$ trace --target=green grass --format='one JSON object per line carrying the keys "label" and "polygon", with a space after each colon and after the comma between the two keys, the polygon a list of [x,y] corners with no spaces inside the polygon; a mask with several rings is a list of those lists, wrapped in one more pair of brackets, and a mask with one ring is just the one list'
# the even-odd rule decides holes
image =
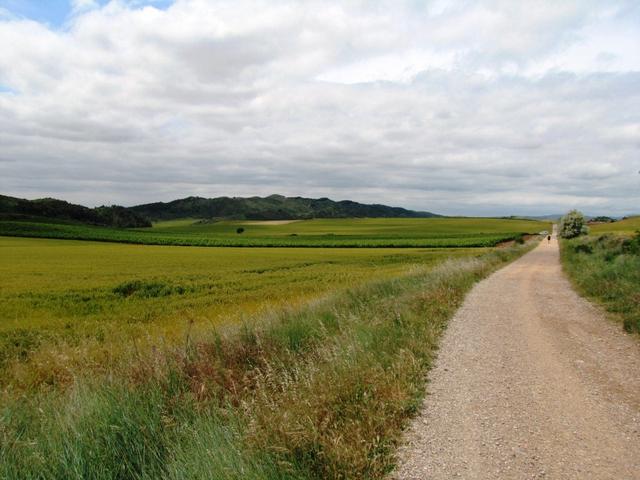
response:
{"label": "green grass", "polygon": [[[432,360],[439,335],[473,283],[523,252],[526,246],[465,255],[445,263],[429,261],[433,252],[425,252],[427,262],[412,260],[389,277],[344,290],[339,289],[313,304],[260,315],[252,320],[191,333],[180,342],[165,344],[135,355],[99,373],[86,369],[75,370],[71,387],[32,388],[26,393],[5,388],[0,409],[0,478],[77,479],[121,478],[299,479],[383,478],[393,466],[395,448],[403,426],[420,405],[426,372]],[[116,285],[121,301],[146,302],[135,293],[164,291],[153,284],[121,285],[118,266],[95,282],[95,287]],[[86,247],[105,269],[118,254],[96,252],[94,244]],[[99,245],[104,248],[152,250],[157,247]],[[82,283],[70,271],[60,277],[70,284]],[[381,250],[368,271],[374,273],[385,253]],[[39,288],[56,289],[55,283],[43,277]],[[38,278],[34,266],[31,275],[22,276],[23,291],[28,291],[25,278]],[[52,242],[52,249],[64,250],[64,242]],[[284,290],[295,288],[295,280],[281,285]],[[11,242],[33,242],[32,249],[39,240],[7,240]],[[20,287],[16,286],[11,295],[20,297]],[[4,249],[30,248],[11,244]],[[42,261],[34,251],[31,262]],[[123,267],[132,263],[122,259]],[[318,250],[320,256],[330,252]]]}
{"label": "green grass", "polygon": [[[199,223],[188,219],[159,223],[148,229],[118,229],[78,225],[9,221],[0,221],[0,236],[39,237],[157,245],[243,247],[251,247],[382,248],[441,248],[464,247],[492,247],[502,242],[518,238],[524,234],[535,233],[549,228],[549,223],[525,220],[473,218],[434,218],[430,219],[327,219],[309,220],[277,225],[267,222],[244,222],[228,221],[209,223]],[[245,228],[242,234],[235,233],[239,227]]]}
{"label": "green grass", "polygon": [[520,232],[537,233],[536,229],[545,224],[541,222],[525,220],[485,218],[438,218],[416,219],[390,218],[368,218],[364,219],[321,219],[294,221],[285,223],[253,221],[223,221],[211,223],[199,223],[195,221],[179,221],[157,222],[150,230],[156,232],[179,233],[216,236],[236,236],[236,227],[241,226],[245,229],[244,236],[260,237],[287,236],[293,234],[309,236],[322,236],[332,234],[342,236],[355,236],[371,238],[382,237],[424,238],[441,236],[462,235],[498,234]]}
{"label": "green grass", "polygon": [[599,235],[607,233],[612,233],[626,235],[631,235],[640,230],[640,216],[633,217],[630,217],[626,219],[614,222],[590,225],[590,233],[593,235]]}
{"label": "green grass", "polygon": [[[632,332],[640,332],[640,233],[634,237],[621,235],[616,235],[627,230],[620,230],[617,226],[612,231],[617,234],[592,235],[562,242],[561,247],[562,259],[564,268],[577,287],[579,291],[599,303],[622,320],[625,330]],[[628,228],[628,223],[621,227]]]}

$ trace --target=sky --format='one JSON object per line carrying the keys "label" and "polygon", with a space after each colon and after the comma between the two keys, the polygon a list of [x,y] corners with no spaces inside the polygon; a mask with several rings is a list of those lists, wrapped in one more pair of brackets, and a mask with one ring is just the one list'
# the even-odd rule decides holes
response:
{"label": "sky", "polygon": [[55,197],[90,206],[113,203],[130,205],[192,196],[244,196],[278,194],[381,203],[450,215],[528,215],[560,213],[575,207],[589,214],[623,215],[640,212],[640,4],[637,0],[469,1],[371,0],[367,1],[209,0],[46,0],[36,1],[0,0],[0,193],[25,198]]}

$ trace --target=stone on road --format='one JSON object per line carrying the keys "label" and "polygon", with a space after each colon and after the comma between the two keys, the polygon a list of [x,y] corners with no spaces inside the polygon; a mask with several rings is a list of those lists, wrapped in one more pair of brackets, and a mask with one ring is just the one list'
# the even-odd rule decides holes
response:
{"label": "stone on road", "polygon": [[437,362],[430,374],[423,410],[408,430],[399,454],[399,465],[393,479],[441,479],[640,479],[640,343],[637,338],[623,333],[621,326],[604,317],[601,311],[575,293],[561,271],[558,246],[554,237],[550,244],[545,240],[534,250],[476,285],[452,320],[442,340]]}

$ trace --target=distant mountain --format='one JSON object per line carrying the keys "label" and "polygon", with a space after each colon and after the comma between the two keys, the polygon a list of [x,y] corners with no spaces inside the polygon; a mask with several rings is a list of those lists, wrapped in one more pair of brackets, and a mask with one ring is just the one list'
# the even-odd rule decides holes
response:
{"label": "distant mountain", "polygon": [[161,202],[147,204],[130,207],[131,211],[152,220],[167,220],[187,217],[208,219],[215,218],[261,220],[285,220],[319,218],[385,217],[410,218],[424,218],[441,216],[433,213],[412,211],[407,209],[376,204],[363,204],[348,200],[340,201],[334,201],[327,198],[314,199],[299,197],[286,197],[279,195],[273,195],[266,197],[223,197],[213,198],[189,197],[165,203]]}
{"label": "distant mountain", "polygon": [[560,219],[563,215],[564,214],[548,214],[550,215],[530,216],[526,216],[522,217],[522,218],[534,220],[539,220],[543,221],[544,220],[548,220],[555,221]]}
{"label": "distant mountain", "polygon": [[69,203],[65,201],[51,198],[46,198],[34,200],[29,200],[0,195],[0,219],[21,220],[51,220],[67,222],[76,222],[89,224],[124,228],[135,227],[146,227],[151,226],[149,220],[122,206],[104,206],[92,208]]}
{"label": "distant mountain", "polygon": [[[623,217],[615,216],[594,216],[584,214],[586,221],[603,222],[617,221]],[[521,218],[536,220],[546,220],[559,221],[565,214],[550,214],[552,215],[532,216],[526,216]]]}

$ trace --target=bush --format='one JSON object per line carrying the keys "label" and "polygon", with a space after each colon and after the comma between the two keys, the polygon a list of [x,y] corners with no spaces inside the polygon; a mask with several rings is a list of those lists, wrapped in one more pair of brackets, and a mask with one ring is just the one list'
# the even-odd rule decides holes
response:
{"label": "bush", "polygon": [[560,219],[559,234],[562,238],[574,238],[578,236],[588,234],[588,228],[585,221],[584,215],[580,212],[576,210],[572,210]]}
{"label": "bush", "polygon": [[241,234],[246,230],[242,227],[238,227],[236,231],[237,234]]}
{"label": "bush", "polygon": [[574,251],[577,253],[584,253],[589,254],[593,253],[593,249],[591,245],[587,244],[579,244],[574,246]]}
{"label": "bush", "polygon": [[611,223],[616,221],[612,218],[607,216],[599,216],[591,218],[590,222],[595,223]]}
{"label": "bush", "polygon": [[622,249],[624,253],[629,254],[636,255],[640,255],[640,231],[638,231],[634,237],[625,240],[622,244]]}

